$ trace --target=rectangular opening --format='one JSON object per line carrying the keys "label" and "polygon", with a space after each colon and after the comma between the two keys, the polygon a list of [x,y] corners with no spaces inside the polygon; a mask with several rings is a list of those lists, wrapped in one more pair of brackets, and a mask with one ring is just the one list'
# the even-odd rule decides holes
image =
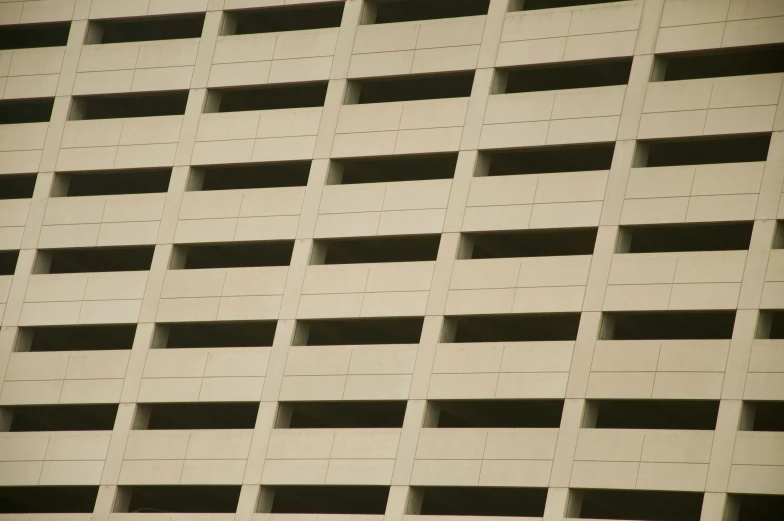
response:
{"label": "rectangular opening", "polygon": [[288,162],[265,163],[242,165],[225,165],[192,167],[187,191],[202,191],[252,189],[287,187],[303,187],[307,185],[312,161],[290,161]]}
{"label": "rectangular opening", "polygon": [[321,401],[317,402],[282,402],[279,407],[276,429],[334,429],[357,428],[402,428],[407,402],[403,401]]}
{"label": "rectangular opening", "polygon": [[572,341],[576,339],[580,318],[580,313],[540,313],[536,314],[474,315],[445,317],[442,342],[447,343],[515,342],[540,341]]}
{"label": "rectangular opening", "polygon": [[113,429],[118,406],[114,404],[83,404],[78,405],[42,405],[20,406],[7,406],[2,408],[3,412],[10,418],[9,432],[38,432],[61,431],[109,431]]}
{"label": "rectangular opening", "polygon": [[497,400],[449,400],[429,401],[426,415],[425,426],[435,428],[559,428],[564,404],[564,400],[546,400],[542,399],[518,400]]}
{"label": "rectangular opening", "polygon": [[512,0],[512,7],[509,11],[526,11],[546,9],[557,8],[582,6],[599,4],[620,2],[626,0]]}
{"label": "rectangular opening", "polygon": [[163,323],[157,324],[154,342],[154,348],[182,349],[191,348],[242,347],[271,347],[278,321],[272,320],[270,321],[205,322]]}
{"label": "rectangular opening", "polygon": [[76,273],[107,272],[146,271],[150,269],[155,247],[151,246],[135,246],[133,247],[84,248],[55,249],[39,250],[35,270],[35,274],[53,274]]}
{"label": "rectangular opening", "polygon": [[673,54],[657,55],[653,81],[673,81],[736,76],[780,73],[784,72],[784,43],[775,45],[714,49],[707,51],[690,52]]}
{"label": "rectangular opening", "polygon": [[156,403],[139,405],[134,426],[135,430],[181,430],[224,429],[254,429],[259,407],[258,402],[201,402],[199,403]]}
{"label": "rectangular opening", "polygon": [[744,401],[741,424],[741,430],[746,431],[775,432],[784,432],[784,401]]}
{"label": "rectangular opening", "polygon": [[521,93],[570,89],[576,89],[622,85],[627,85],[631,71],[632,57],[617,59],[589,61],[565,62],[554,64],[498,69],[495,81],[494,93],[499,94]]}
{"label": "rectangular opening", "polygon": [[504,232],[478,233],[462,234],[459,258],[464,259],[487,259],[587,255],[593,255],[598,228],[572,228],[564,229],[531,230]]}
{"label": "rectangular opening", "polygon": [[291,31],[309,30],[338,27],[341,23],[344,7],[344,1],[335,1],[298,5],[292,5],[230,11],[226,11],[222,35],[236,35]]}
{"label": "rectangular opening", "polygon": [[151,117],[161,116],[184,115],[189,91],[183,90],[181,91],[172,91],[135,94],[104,95],[73,97],[69,120],[85,120]]}
{"label": "rectangular opening", "polygon": [[284,486],[262,487],[261,510],[275,514],[331,514],[354,515],[381,515],[385,513],[389,490],[389,486],[352,486],[330,485],[292,485]]}
{"label": "rectangular opening", "polygon": [[670,521],[699,521],[701,516],[703,497],[703,492],[688,492],[633,490],[609,490],[587,489],[576,490],[571,489],[570,508],[574,512],[568,516],[584,519],[621,520]]}
{"label": "rectangular opening", "polygon": [[71,22],[57,22],[55,23],[32,24],[4,25],[0,27],[0,50],[6,50],[32,48],[53,47],[66,46],[69,34]]}
{"label": "rectangular opening", "polygon": [[601,339],[608,340],[670,340],[715,339],[731,339],[734,327],[736,311],[662,311],[660,312],[613,312],[604,314],[602,326]]}
{"label": "rectangular opening", "polygon": [[784,495],[752,494],[729,494],[728,499],[727,516],[725,521],[777,521],[781,520],[784,509]]}
{"label": "rectangular opening", "polygon": [[221,113],[245,111],[256,111],[313,107],[323,107],[325,101],[327,89],[327,82],[314,82],[310,83],[303,83],[222,89],[209,89],[205,112],[214,112]]}
{"label": "rectangular opening", "polygon": [[136,485],[132,486],[119,486],[118,491],[118,498],[115,504],[115,512],[144,513],[154,513],[158,512],[173,513],[235,513],[239,499],[241,489],[240,485]]}
{"label": "rectangular opening", "polygon": [[308,345],[312,346],[331,345],[405,344],[419,344],[423,325],[423,317],[397,317],[393,318],[324,319],[320,320],[298,320],[294,345]]}
{"label": "rectangular opening", "polygon": [[661,167],[704,164],[715,164],[766,161],[771,137],[771,133],[761,134],[737,135],[710,137],[686,138],[663,140],[639,141],[635,159],[635,167]]}
{"label": "rectangular opening", "polygon": [[441,179],[450,179],[454,177],[458,154],[454,153],[407,155],[395,157],[381,157],[332,160],[328,184],[351,184],[411,181]]}
{"label": "rectangular opening", "polygon": [[52,197],[74,197],[158,193],[167,193],[172,171],[171,167],[164,169],[124,170],[92,171],[60,173],[55,174]]}
{"label": "rectangular opening", "polygon": [[450,73],[407,75],[367,79],[349,80],[347,104],[365,104],[437,99],[458,98],[469,97],[471,93],[475,71]]}
{"label": "rectangular opening", "polygon": [[586,408],[584,428],[614,429],[654,429],[677,430],[715,430],[719,407],[719,401],[701,400],[656,400],[643,399],[639,400],[589,400]]}
{"label": "rectangular opening", "polygon": [[99,487],[95,486],[0,486],[0,514],[26,514],[93,513]]}
{"label": "rectangular opening", "polygon": [[132,348],[136,330],[136,324],[123,324],[121,325],[81,325],[59,326],[37,326],[20,328],[17,343],[16,351],[28,352],[124,350],[128,350]]}
{"label": "rectangular opening", "polygon": [[759,320],[757,331],[756,338],[761,339],[784,339],[784,310],[761,310]]}
{"label": "rectangular opening", "polygon": [[246,242],[210,244],[176,245],[173,253],[171,269],[205,269],[255,267],[268,266],[289,266],[295,241],[263,241],[261,242]]}
{"label": "rectangular opening", "polygon": [[316,240],[311,264],[324,264],[328,265],[343,264],[436,261],[441,235],[410,235],[408,236],[378,237],[371,237],[340,239]]}
{"label": "rectangular opening", "polygon": [[490,0],[368,0],[365,7],[366,11],[363,18],[363,24],[380,24],[406,22],[414,21],[486,15],[488,11]]}
{"label": "rectangular opening", "polygon": [[609,170],[611,166],[615,147],[615,143],[598,143],[590,145],[579,145],[534,147],[494,151],[482,151],[475,175],[480,176],[517,175]]}
{"label": "rectangular opening", "polygon": [[477,516],[542,518],[544,512],[548,489],[528,487],[484,487],[480,486],[444,487],[431,486],[433,487],[412,487],[409,505],[409,514],[435,516]]}
{"label": "rectangular opening", "polygon": [[621,227],[617,247],[617,253],[693,252],[706,251],[719,251],[748,250],[751,238],[754,221],[746,222],[721,222],[709,223],[626,226]]}
{"label": "rectangular opening", "polygon": [[0,250],[0,276],[12,275],[14,274],[16,265],[18,260],[19,250]]}
{"label": "rectangular opening", "polygon": [[32,98],[30,99],[20,99],[0,100],[0,124],[19,124],[30,123],[49,122],[54,104],[54,98]]}
{"label": "rectangular opening", "polygon": [[17,199],[25,199],[32,198],[37,177],[37,174],[16,174],[12,175],[0,175],[0,200]]}
{"label": "rectangular opening", "polygon": [[173,16],[153,16],[99,20],[92,20],[88,29],[87,44],[105,44],[195,38],[200,38],[205,17],[205,13],[193,13]]}

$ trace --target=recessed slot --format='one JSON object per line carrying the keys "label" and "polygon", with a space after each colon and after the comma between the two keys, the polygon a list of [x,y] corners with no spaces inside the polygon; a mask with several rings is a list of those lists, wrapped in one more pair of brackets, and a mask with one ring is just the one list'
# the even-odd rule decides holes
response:
{"label": "recessed slot", "polygon": [[638,146],[635,158],[635,167],[663,167],[687,165],[736,163],[743,162],[759,162],[766,161],[771,137],[771,133],[760,134],[674,139],[664,140],[638,141]]}
{"label": "recessed slot", "polygon": [[429,154],[387,157],[343,159],[332,161],[328,184],[351,184],[445,179],[450,179],[454,177],[458,153],[445,153],[443,154]]}
{"label": "recessed slot", "polygon": [[13,175],[0,175],[0,200],[7,199],[23,199],[32,198],[37,177],[37,174],[15,174]]}
{"label": "recessed slot", "polygon": [[0,486],[0,514],[36,514],[93,513],[99,487],[95,486]]}
{"label": "recessed slot", "polygon": [[435,261],[437,256],[441,235],[410,235],[408,236],[378,237],[370,237],[343,239],[328,239],[315,241],[311,264],[324,264],[328,265],[341,264]]}
{"label": "recessed slot", "polygon": [[744,401],[741,425],[740,430],[749,431],[772,432],[784,432],[784,401]]}
{"label": "recessed slot", "polygon": [[762,494],[729,494],[727,498],[727,512],[724,521],[781,521],[784,510],[784,495]]}
{"label": "recessed slot", "polygon": [[399,344],[419,344],[423,323],[423,317],[396,317],[390,318],[325,319],[317,320],[298,320],[294,345],[304,346],[339,345]]}
{"label": "recessed slot", "polygon": [[613,312],[604,314],[601,335],[602,340],[677,340],[714,339],[732,339],[736,311],[662,311],[660,312]]}
{"label": "recessed slot", "polygon": [[574,7],[599,4],[622,2],[626,0],[512,0],[512,6],[510,11],[528,11],[546,9],[569,7]]}
{"label": "recessed slot", "polygon": [[52,197],[70,197],[162,193],[168,192],[172,169],[162,169],[91,171],[79,172],[56,173]]}
{"label": "recessed slot", "polygon": [[128,350],[132,348],[136,331],[136,324],[124,324],[120,325],[83,325],[61,326],[37,326],[20,328],[15,351],[28,352],[83,351],[119,350]]}
{"label": "recessed slot", "polygon": [[367,0],[363,17],[363,24],[378,24],[395,23],[415,21],[486,15],[488,11],[490,0]]}
{"label": "recessed slot", "polygon": [[49,122],[54,104],[54,98],[32,98],[30,99],[20,99],[0,100],[0,125]]}
{"label": "recessed slot", "polygon": [[593,255],[598,228],[570,228],[565,229],[531,230],[504,232],[474,233],[463,234],[461,238],[461,245],[459,252],[459,259],[488,259],[588,255]]}
{"label": "recessed slot", "polygon": [[435,428],[559,428],[564,404],[564,400],[543,400],[539,399],[513,400],[498,400],[449,400],[429,401],[426,415],[425,426]]}
{"label": "recessed slot", "polygon": [[324,105],[327,89],[327,82],[315,82],[279,85],[269,85],[253,87],[218,89],[209,89],[205,112],[216,112],[221,113],[247,111],[256,111],[316,107],[320,107]]}
{"label": "recessed slot", "polygon": [[258,402],[201,402],[197,403],[163,403],[139,404],[134,424],[134,430],[185,430],[218,429],[253,429],[255,425],[259,407]]}
{"label": "recessed slot", "polygon": [[14,274],[19,254],[19,250],[0,250],[0,276],[6,276]]}
{"label": "recessed slot", "polygon": [[464,486],[460,487],[437,487],[412,487],[409,503],[409,514],[435,516],[477,516],[541,518],[544,514],[548,488]]}
{"label": "recessed slot", "polygon": [[276,6],[263,8],[226,11],[222,35],[236,35],[291,31],[311,30],[336,27],[340,27],[345,3],[341,1],[334,1],[299,5]]}
{"label": "recessed slot", "polygon": [[291,162],[267,163],[240,165],[223,165],[192,167],[187,191],[204,191],[250,189],[276,188],[281,187],[303,187],[307,185],[312,161],[289,161]]}
{"label": "recessed slot", "polygon": [[71,22],[55,22],[57,23],[6,25],[0,26],[0,50],[66,46],[69,34]]}
{"label": "recessed slot", "polygon": [[611,400],[588,400],[584,421],[584,428],[615,429],[654,429],[677,430],[715,430],[719,406],[719,400]]}
{"label": "recessed slot", "polygon": [[748,250],[750,244],[753,226],[753,221],[748,222],[706,223],[624,226],[620,229],[617,247],[617,253],[632,253],[687,252]]}
{"label": "recessed slot", "polygon": [[747,75],[784,73],[784,44],[767,46],[755,46],[719,49],[714,49],[707,51],[689,52],[673,54],[657,55],[653,81],[674,81]]}
{"label": "recessed slot", "polygon": [[289,266],[295,241],[264,241],[262,242],[244,242],[213,244],[176,245],[173,252],[171,269],[207,269],[275,266]]}
{"label": "recessed slot", "polygon": [[474,71],[449,73],[393,76],[380,78],[351,80],[349,83],[346,104],[367,104],[425,100],[470,97],[474,76]]}
{"label": "recessed slot", "polygon": [[152,485],[140,486],[119,486],[114,512],[141,513],[235,513],[239,499],[241,485]]}
{"label": "recessed slot", "polygon": [[154,348],[182,349],[189,348],[244,347],[268,347],[272,345],[277,323],[275,320],[269,321],[206,322],[161,323],[157,324],[154,341]]}
{"label": "recessed slot", "polygon": [[306,486],[296,485],[292,486],[262,486],[260,506],[260,511],[276,514],[331,514],[354,515],[381,515],[385,513],[389,490],[389,486],[352,486],[324,485]]}
{"label": "recessed slot", "polygon": [[62,431],[109,431],[113,429],[118,406],[114,404],[81,404],[77,405],[46,405],[12,406],[2,407],[0,416],[6,424],[10,419],[10,424],[6,430],[10,432],[39,432]]}
{"label": "recessed slot", "polygon": [[704,494],[700,492],[685,492],[638,490],[571,489],[570,491],[569,512],[568,517],[585,519],[659,521],[700,521]]}
{"label": "recessed slot", "polygon": [[453,316],[445,318],[442,342],[447,343],[515,342],[540,341],[572,341],[576,339],[580,318],[580,313],[543,313],[537,314],[477,315]]}
{"label": "recessed slot", "polygon": [[102,95],[74,97],[69,118],[71,120],[88,120],[122,118],[135,118],[180,115],[184,115],[188,97],[188,90],[172,91],[136,94]]}
{"label": "recessed slot", "polygon": [[632,57],[619,59],[570,62],[563,62],[554,64],[498,69],[494,90],[495,94],[504,94],[601,87],[627,84],[631,73]]}
{"label": "recessed slot", "polygon": [[609,170],[611,166],[615,147],[614,143],[598,143],[589,145],[532,147],[508,150],[488,151],[481,152],[480,160],[477,167],[476,176],[516,175]]}
{"label": "recessed slot", "polygon": [[757,331],[756,338],[761,339],[784,339],[784,310],[761,310],[759,320]]}
{"label": "recessed slot", "polygon": [[54,249],[39,250],[35,268],[35,274],[54,274],[77,273],[146,271],[150,269],[155,247],[151,246],[136,246],[132,247],[84,248]]}
{"label": "recessed slot", "polygon": [[279,408],[276,428],[283,429],[334,429],[357,428],[402,428],[407,402],[403,401],[321,401],[317,402],[282,402]]}
{"label": "recessed slot", "polygon": [[205,16],[203,12],[183,15],[109,19],[103,20],[91,20],[88,30],[86,44],[105,44],[195,38],[201,37]]}

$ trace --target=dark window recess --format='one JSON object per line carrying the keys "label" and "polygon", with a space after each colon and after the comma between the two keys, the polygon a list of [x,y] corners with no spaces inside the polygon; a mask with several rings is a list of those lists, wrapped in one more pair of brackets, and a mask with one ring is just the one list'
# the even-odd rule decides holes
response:
{"label": "dark window recess", "polygon": [[12,175],[0,175],[0,200],[17,199],[22,199],[31,198],[33,195],[37,174],[16,174]]}
{"label": "dark window recess", "polygon": [[0,276],[10,275],[14,274],[18,258],[19,252],[18,250],[0,250]]}
{"label": "dark window recess", "polygon": [[380,24],[406,22],[413,21],[486,15],[489,8],[489,0],[369,0],[366,4],[362,24]]}
{"label": "dark window recess", "polygon": [[409,503],[409,514],[444,516],[474,516],[519,517],[543,517],[547,495],[547,488],[497,487],[468,486],[466,487],[412,487]]}
{"label": "dark window recess", "polygon": [[56,23],[8,25],[0,26],[0,50],[65,46],[67,43],[71,22],[58,22]]}
{"label": "dark window recess", "polygon": [[784,512],[784,495],[730,494],[728,498],[727,515],[724,521],[780,521]]}
{"label": "dark window recess", "polygon": [[295,5],[231,11],[226,11],[223,29],[223,35],[236,35],[319,29],[325,28],[340,27],[344,6],[344,1],[299,5]]}
{"label": "dark window recess", "polygon": [[276,426],[280,429],[365,428],[402,428],[406,407],[406,401],[373,401],[361,402],[343,401],[333,402],[284,402],[280,404]]}
{"label": "dark window recess", "polygon": [[419,344],[423,323],[423,318],[419,317],[409,318],[372,318],[305,320],[298,321],[294,345],[308,345],[312,346],[329,345],[401,344]]}
{"label": "dark window recess", "polygon": [[155,485],[151,486],[119,486],[114,512],[145,513],[235,513],[239,499],[241,486],[227,485]]}
{"label": "dark window recess", "polygon": [[223,112],[253,111],[300,108],[307,107],[320,107],[324,105],[327,89],[327,82],[307,83],[276,85],[269,85],[257,87],[224,89],[214,89],[209,91],[205,112]]}
{"label": "dark window recess", "polygon": [[433,401],[428,402],[425,426],[435,428],[560,428],[564,400],[545,400],[533,399],[531,400],[455,400]]}
{"label": "dark window recess", "polygon": [[88,120],[118,118],[127,118],[184,115],[188,97],[188,91],[169,91],[163,92],[136,94],[108,95],[75,97],[73,101],[69,120]]}
{"label": "dark window recess", "polygon": [[103,44],[195,38],[200,38],[205,17],[204,13],[173,16],[125,18],[90,21],[87,39],[87,44]]}
{"label": "dark window recess", "polygon": [[784,249],[784,221],[780,221],[777,222],[772,249]]}
{"label": "dark window recess", "polygon": [[400,262],[436,261],[441,235],[411,235],[397,237],[378,237],[322,240],[316,241],[313,253],[312,264],[331,264],[377,263]]}
{"label": "dark window recess", "polygon": [[678,430],[715,430],[719,406],[719,401],[695,400],[589,400],[586,408],[584,428],[616,429],[655,429]]}
{"label": "dark window recess", "polygon": [[514,175],[609,170],[611,166],[615,147],[614,143],[600,143],[591,145],[537,147],[498,151],[482,151],[476,174],[480,176]]}
{"label": "dark window recess", "polygon": [[580,313],[555,313],[551,314],[520,314],[498,315],[471,315],[446,317],[441,342],[450,343],[503,342],[545,341],[571,341],[576,339],[580,318]]}
{"label": "dark window recess", "polygon": [[784,432],[784,401],[748,401],[743,403],[743,411],[741,425],[741,430],[750,431]]}
{"label": "dark window recess", "polygon": [[155,246],[138,246],[136,247],[81,248],[39,250],[35,273],[40,274],[52,274],[102,272],[144,271],[150,270]]}
{"label": "dark window recess", "polygon": [[197,322],[177,323],[165,323],[157,325],[153,347],[174,349],[187,348],[236,347],[267,347],[272,345],[277,323],[276,321],[246,321],[242,322],[217,322],[201,323]]}
{"label": "dark window recess", "polygon": [[571,7],[619,2],[625,0],[512,0],[510,11],[525,11],[547,9],[554,8]]}
{"label": "dark window recess", "polygon": [[756,338],[763,339],[784,339],[784,310],[760,310],[760,315]]}
{"label": "dark window recess", "polygon": [[294,245],[293,241],[264,241],[262,242],[245,242],[204,245],[200,244],[175,246],[172,263],[172,269],[201,269],[273,266],[289,266]]}
{"label": "dark window recess", "polygon": [[127,350],[132,348],[136,331],[136,324],[126,325],[87,325],[65,326],[40,326],[20,328],[16,351],[44,352],[65,351]]}
{"label": "dark window recess", "polygon": [[49,122],[54,104],[54,98],[32,98],[24,99],[0,100],[0,124],[17,124],[30,123]]}
{"label": "dark window recess", "polygon": [[522,231],[462,234],[459,258],[464,259],[487,259],[533,257],[588,255],[593,255],[597,233],[597,228],[575,228],[571,229],[529,230]]}
{"label": "dark window recess", "polygon": [[292,162],[267,163],[244,165],[230,165],[195,167],[192,168],[188,187],[188,191],[203,191],[294,187],[307,186],[311,164],[311,161],[290,161]]}
{"label": "dark window recess", "polygon": [[593,61],[565,62],[552,65],[541,65],[502,69],[498,70],[495,82],[494,92],[498,94],[520,93],[610,86],[627,84],[631,70],[632,58]]}
{"label": "dark window recess", "polygon": [[743,222],[683,224],[673,224],[642,226],[625,226],[621,228],[617,248],[617,253],[690,252],[745,250],[749,249],[753,226],[753,221]]}
{"label": "dark window recess", "polygon": [[258,402],[220,402],[214,403],[203,402],[199,403],[166,403],[140,404],[138,410],[134,428],[138,430],[182,430],[205,429],[253,429],[255,425],[259,406]]}
{"label": "dark window recess", "polygon": [[604,314],[602,326],[601,339],[606,340],[664,340],[675,339],[682,340],[705,339],[730,339],[733,333],[735,318],[735,311],[664,311],[660,312],[613,312]]}
{"label": "dark window recess", "polygon": [[351,486],[318,485],[314,486],[284,486],[262,487],[260,504],[262,512],[269,512],[275,514],[331,514],[354,515],[381,515],[385,513],[389,490],[389,486]]}
{"label": "dark window recess", "polygon": [[12,514],[43,513],[47,514],[74,513],[93,513],[99,486],[1,486],[0,491],[0,514]]}
{"label": "dark window recess", "polygon": [[474,75],[473,71],[471,72],[396,76],[374,79],[351,80],[349,84],[346,104],[365,104],[437,99],[469,97],[471,93]]}
{"label": "dark window recess", "polygon": [[328,184],[350,184],[411,181],[441,179],[453,179],[458,156],[455,152],[443,154],[414,155],[395,157],[344,159],[332,161]]}
{"label": "dark window recess", "polygon": [[770,46],[727,48],[701,52],[691,52],[656,56],[653,81],[672,81],[735,76],[779,73],[784,72],[784,44]]}
{"label": "dark window recess", "polygon": [[572,512],[567,516],[571,518],[613,520],[678,521],[700,521],[703,499],[703,492],[684,492],[633,490],[598,490],[588,489],[578,490],[572,489],[569,508]]}
{"label": "dark window recess", "polygon": [[168,169],[97,171],[56,173],[54,182],[53,197],[70,197],[158,193],[167,193],[171,175],[171,168]]}
{"label": "dark window recess", "polygon": [[51,405],[11,406],[2,408],[10,417],[10,432],[80,431],[93,431],[112,430],[118,408],[117,404],[90,404],[88,405]]}
{"label": "dark window recess", "polygon": [[647,141],[639,141],[635,159],[635,167],[661,167],[703,164],[713,164],[766,161],[771,138],[771,134],[759,134],[693,138]]}

